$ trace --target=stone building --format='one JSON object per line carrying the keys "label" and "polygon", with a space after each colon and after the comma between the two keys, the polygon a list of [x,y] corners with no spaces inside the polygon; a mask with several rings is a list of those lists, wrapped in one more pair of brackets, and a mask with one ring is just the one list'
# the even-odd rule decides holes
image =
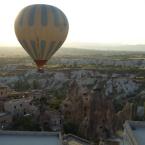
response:
{"label": "stone building", "polygon": [[13,91],[10,93],[9,92],[8,98],[10,99],[14,99],[27,98],[32,96],[32,93],[28,91],[27,93],[27,91],[23,92],[19,92]]}
{"label": "stone building", "polygon": [[9,95],[11,91],[9,87],[1,85],[0,86],[0,112],[3,112],[4,110],[4,105],[5,101],[9,100],[8,95]]}
{"label": "stone building", "polygon": [[10,92],[10,88],[6,86],[0,85],[0,100],[5,100]]}
{"label": "stone building", "polygon": [[10,113],[2,112],[0,114],[0,130],[6,128],[12,121],[12,115]]}
{"label": "stone building", "polygon": [[4,110],[7,112],[11,113],[13,115],[20,115],[31,114],[35,114],[37,112],[37,108],[32,104],[32,99],[31,97],[29,98],[25,98],[15,99],[8,101],[5,102],[4,106]]}

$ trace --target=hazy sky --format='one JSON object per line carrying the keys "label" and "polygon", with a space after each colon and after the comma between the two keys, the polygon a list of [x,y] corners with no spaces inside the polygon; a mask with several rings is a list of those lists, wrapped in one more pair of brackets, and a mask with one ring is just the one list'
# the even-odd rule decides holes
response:
{"label": "hazy sky", "polygon": [[131,44],[145,44],[145,0],[1,0],[0,7],[0,45],[19,45],[19,44],[15,36],[14,29],[14,21],[19,11],[24,7],[31,4],[40,3],[48,4],[56,6],[62,10],[66,15],[68,19],[70,27],[68,36],[67,40],[64,44],[73,44],[74,42],[99,43],[108,43]]}

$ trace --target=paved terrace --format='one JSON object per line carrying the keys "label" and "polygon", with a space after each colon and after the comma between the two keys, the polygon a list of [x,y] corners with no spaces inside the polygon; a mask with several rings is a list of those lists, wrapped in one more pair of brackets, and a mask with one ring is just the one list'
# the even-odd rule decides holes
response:
{"label": "paved terrace", "polygon": [[18,131],[0,131],[0,145],[62,145],[61,134],[58,132],[34,132]]}

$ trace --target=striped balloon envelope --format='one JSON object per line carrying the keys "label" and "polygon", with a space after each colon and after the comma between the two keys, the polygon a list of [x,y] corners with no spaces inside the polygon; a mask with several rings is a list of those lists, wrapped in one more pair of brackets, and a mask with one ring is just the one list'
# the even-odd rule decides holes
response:
{"label": "striped balloon envelope", "polygon": [[37,4],[35,5],[31,5],[26,7],[21,10],[17,17],[15,21],[15,33],[19,42],[26,51],[32,58],[35,62],[39,70],[43,69],[43,67],[46,63],[51,57],[61,46],[65,40],[67,36],[69,27],[67,18],[66,17],[64,13],[59,9],[53,6],[41,4]]}

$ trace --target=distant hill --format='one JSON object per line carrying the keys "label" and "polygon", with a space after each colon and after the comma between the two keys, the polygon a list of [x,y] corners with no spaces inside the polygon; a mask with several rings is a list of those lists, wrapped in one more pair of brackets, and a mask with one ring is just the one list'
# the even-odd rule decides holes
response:
{"label": "distant hill", "polygon": [[78,45],[76,44],[72,46],[75,48],[90,49],[100,50],[103,51],[101,50],[109,51],[113,51],[111,50],[118,51],[145,51],[145,45],[141,44],[133,45],[125,45],[111,44],[113,45],[109,44],[101,44],[89,43],[85,43],[87,44],[81,43],[83,44],[78,44]]}
{"label": "distant hill", "polygon": [[[80,56],[89,55],[93,56],[94,55],[98,55],[103,53],[104,55],[107,54],[117,53],[123,51],[127,53],[128,52],[145,52],[145,45],[105,45],[97,44],[99,45],[91,44],[83,44],[81,45],[80,45],[72,47],[63,47],[58,50],[55,55],[56,56]],[[0,57],[23,57],[28,56],[24,49],[20,47],[2,47],[1,45],[0,50]]]}

